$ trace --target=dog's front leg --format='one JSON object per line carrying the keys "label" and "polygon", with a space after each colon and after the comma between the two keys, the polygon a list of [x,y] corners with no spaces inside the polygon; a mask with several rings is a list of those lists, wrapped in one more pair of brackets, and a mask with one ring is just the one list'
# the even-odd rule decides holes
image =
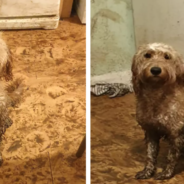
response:
{"label": "dog's front leg", "polygon": [[159,138],[156,136],[152,134],[149,134],[148,132],[144,135],[146,135],[147,151],[147,162],[145,166],[144,170],[141,171],[137,173],[135,177],[137,178],[135,179],[147,179],[151,177],[155,172],[156,168],[155,165],[156,167],[156,162],[159,149]]}
{"label": "dog's front leg", "polygon": [[183,141],[181,139],[177,138],[178,139],[174,141],[171,145],[172,146],[169,151],[167,158],[168,159],[168,163],[166,167],[167,168],[162,171],[163,172],[158,173],[155,177],[156,180],[162,180],[171,178],[174,174],[175,167],[178,161],[179,157],[181,153],[181,149],[182,145],[181,144]]}

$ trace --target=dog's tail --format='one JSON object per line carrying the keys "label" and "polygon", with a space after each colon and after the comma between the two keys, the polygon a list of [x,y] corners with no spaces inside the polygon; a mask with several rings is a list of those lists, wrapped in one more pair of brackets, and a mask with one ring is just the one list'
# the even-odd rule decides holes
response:
{"label": "dog's tail", "polygon": [[0,86],[0,141],[1,139],[2,134],[4,134],[7,128],[11,126],[13,122],[9,115],[9,108],[7,107],[17,107],[19,103],[20,103],[22,98],[20,97],[22,96],[24,87],[23,80],[22,78],[18,78],[11,82],[10,82],[4,86],[3,83]]}
{"label": "dog's tail", "polygon": [[15,107],[19,105],[22,99],[22,97],[24,86],[23,81],[25,80],[22,78],[18,78],[9,83],[5,86],[5,90],[7,93],[7,100],[8,98],[7,105],[9,107]]}

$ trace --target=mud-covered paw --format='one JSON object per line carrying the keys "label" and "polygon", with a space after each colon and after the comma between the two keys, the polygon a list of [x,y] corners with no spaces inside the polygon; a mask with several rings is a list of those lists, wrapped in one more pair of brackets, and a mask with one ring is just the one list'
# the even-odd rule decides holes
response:
{"label": "mud-covered paw", "polygon": [[154,173],[154,170],[148,169],[144,169],[144,170],[137,173],[135,177],[137,179],[147,179],[152,177]]}
{"label": "mud-covered paw", "polygon": [[6,127],[9,128],[13,123],[13,121],[8,117],[6,120]]}
{"label": "mud-covered paw", "polygon": [[164,172],[157,173],[154,178],[156,180],[164,180],[169,179],[173,177],[173,172],[166,171],[162,171]]}

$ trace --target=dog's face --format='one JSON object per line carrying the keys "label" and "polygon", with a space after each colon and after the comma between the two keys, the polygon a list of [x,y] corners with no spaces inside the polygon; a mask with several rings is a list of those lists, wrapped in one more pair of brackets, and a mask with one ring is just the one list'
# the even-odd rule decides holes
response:
{"label": "dog's face", "polygon": [[159,43],[155,43],[146,45],[140,47],[134,57],[133,56],[132,70],[133,78],[132,80],[135,86],[139,81],[143,84],[155,86],[160,85],[158,84],[164,85],[173,83],[183,75],[184,71],[184,65],[181,56],[171,47],[167,45]]}

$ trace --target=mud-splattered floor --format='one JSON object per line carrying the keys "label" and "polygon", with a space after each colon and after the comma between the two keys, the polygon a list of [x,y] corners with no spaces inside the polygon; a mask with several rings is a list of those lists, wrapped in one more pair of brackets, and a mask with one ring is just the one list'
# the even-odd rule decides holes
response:
{"label": "mud-splattered floor", "polygon": [[5,31],[2,35],[10,49],[14,58],[14,69],[13,71],[15,78],[23,77],[25,85],[21,103],[19,107],[11,110],[11,116],[14,122],[12,126],[7,131],[3,139],[2,145],[4,162],[0,169],[0,184],[59,184],[85,184],[85,154],[79,159],[75,157],[76,152],[81,141],[85,133],[85,44],[85,26],[81,24],[77,17],[74,17],[60,22],[59,27],[55,30],[34,30],[12,31]]}
{"label": "mud-splattered floor", "polygon": [[[183,183],[184,179],[184,158],[181,158],[177,168],[176,169],[176,176],[168,181],[156,181],[152,179],[146,180],[135,180],[134,177],[137,171],[143,170],[146,153],[146,147],[144,141],[144,136],[143,132],[135,120],[135,99],[133,94],[129,94],[122,97],[111,99],[105,96],[96,97],[92,96],[91,103],[91,160],[91,176],[92,184],[154,184],[161,183],[174,184]],[[158,159],[158,172],[166,165],[166,157],[168,149],[168,144],[162,141],[160,146],[161,148],[160,153]]]}

